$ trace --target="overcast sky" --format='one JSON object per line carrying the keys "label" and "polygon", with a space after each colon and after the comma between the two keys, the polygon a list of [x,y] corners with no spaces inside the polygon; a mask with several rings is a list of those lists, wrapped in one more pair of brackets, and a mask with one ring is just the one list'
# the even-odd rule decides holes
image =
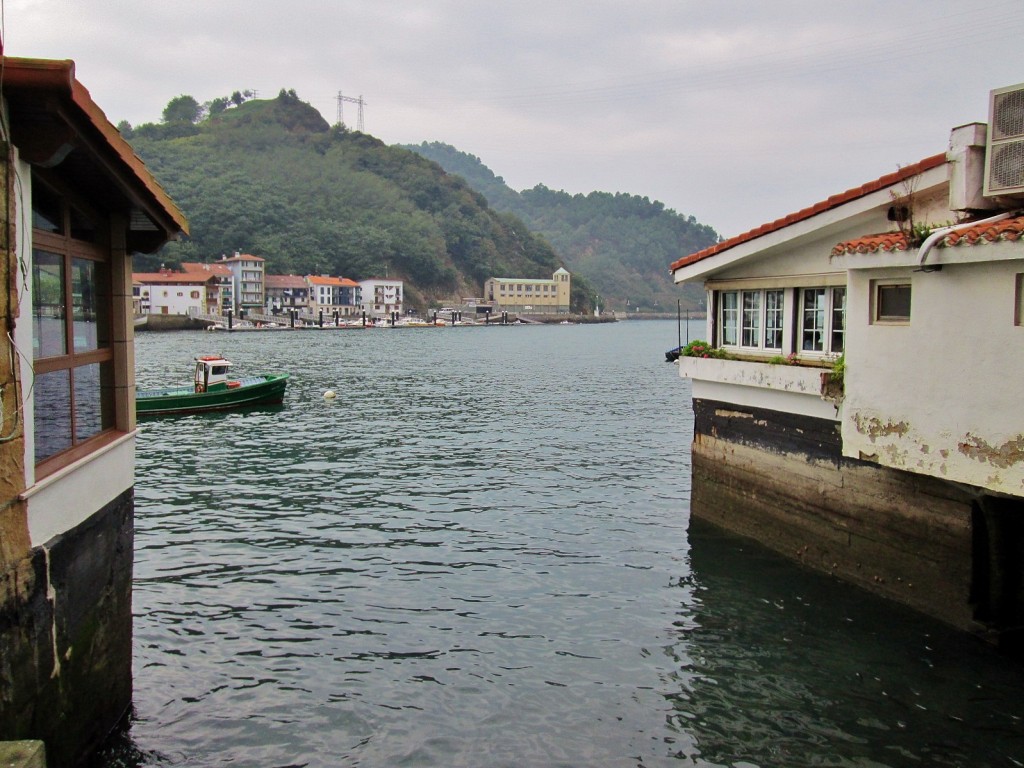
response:
{"label": "overcast sky", "polygon": [[[4,51],[11,56],[74,59],[77,75],[112,122],[158,122],[169,99],[187,93],[202,102],[240,90],[256,90],[262,99],[292,88],[333,124],[337,118],[337,94],[365,98],[365,130],[389,144],[440,141],[477,156],[516,190],[544,185],[573,193],[597,190],[645,195],[730,237],[946,149],[951,127],[986,120],[990,89],[1024,82],[1024,2],[1013,0],[732,1],[728,0],[422,0],[2,0]],[[355,128],[358,108],[345,103],[344,122]]]}

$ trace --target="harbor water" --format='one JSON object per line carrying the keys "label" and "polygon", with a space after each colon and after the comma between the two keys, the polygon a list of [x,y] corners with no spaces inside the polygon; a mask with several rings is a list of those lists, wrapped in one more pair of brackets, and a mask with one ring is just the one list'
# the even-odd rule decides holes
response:
{"label": "harbor water", "polygon": [[939,766],[1024,766],[1024,668],[967,636],[689,519],[689,445],[693,432],[689,388],[663,354],[678,341],[673,321],[632,321],[606,325],[140,334],[135,349],[140,387],[187,381],[193,355],[217,352],[234,361],[239,374],[285,370],[292,374],[285,405],[250,411],[144,421],[137,448],[133,716],[95,762],[104,766],[254,766],[276,768],[354,766]]}

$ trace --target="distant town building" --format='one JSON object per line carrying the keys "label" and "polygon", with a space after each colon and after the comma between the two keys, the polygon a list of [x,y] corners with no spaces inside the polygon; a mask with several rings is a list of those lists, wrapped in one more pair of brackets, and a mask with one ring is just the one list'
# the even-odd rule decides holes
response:
{"label": "distant town building", "polygon": [[403,281],[394,279],[369,278],[358,282],[361,289],[361,307],[369,316],[380,317],[387,317],[393,312],[403,313],[404,291]]}
{"label": "distant town building", "polygon": [[304,276],[294,275],[265,275],[266,307],[267,311],[273,314],[295,310],[304,311],[308,309],[310,292],[309,286]]}
{"label": "distant town building", "polygon": [[305,281],[308,286],[309,297],[308,306],[311,313],[317,316],[321,311],[326,316],[333,316],[335,312],[340,316],[347,317],[358,313],[359,307],[359,297],[360,285],[351,279],[345,278],[325,276],[306,276]]}
{"label": "distant town building", "polygon": [[265,303],[265,289],[264,285],[265,259],[258,256],[236,252],[233,257],[223,257],[218,263],[225,265],[230,268],[233,276],[234,302],[231,308],[240,314],[246,311],[261,311]]}
{"label": "distant town building", "polygon": [[224,263],[182,262],[182,271],[192,273],[205,273],[214,275],[217,279],[215,285],[207,295],[207,314],[226,314],[227,309],[235,309],[234,294],[234,275],[232,269]]}
{"label": "distant town building", "polygon": [[494,305],[495,311],[504,311],[527,314],[568,314],[570,305],[571,283],[570,273],[563,268],[559,268],[549,280],[537,279],[492,277],[484,283],[484,299]]}
{"label": "distant town building", "polygon": [[218,279],[215,275],[205,272],[175,272],[165,269],[155,273],[133,273],[133,309],[136,314],[144,315],[155,314],[196,316],[213,312],[211,304],[215,307],[219,292]]}

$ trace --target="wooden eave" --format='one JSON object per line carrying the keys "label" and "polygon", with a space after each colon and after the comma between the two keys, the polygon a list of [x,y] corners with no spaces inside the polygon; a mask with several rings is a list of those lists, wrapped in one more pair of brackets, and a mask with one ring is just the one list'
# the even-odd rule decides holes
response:
{"label": "wooden eave", "polygon": [[131,251],[153,252],[169,240],[188,233],[188,221],[129,145],[91,98],[89,91],[74,78],[74,62],[0,57],[0,86],[9,122],[12,142],[18,149],[20,157],[34,166],[51,169],[71,181],[99,207],[111,212],[121,212],[128,217],[128,246]]}

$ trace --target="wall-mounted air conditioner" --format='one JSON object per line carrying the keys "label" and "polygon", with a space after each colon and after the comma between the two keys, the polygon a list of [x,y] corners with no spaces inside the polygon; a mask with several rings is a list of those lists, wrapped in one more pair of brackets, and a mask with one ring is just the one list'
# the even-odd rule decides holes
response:
{"label": "wall-mounted air conditioner", "polygon": [[1024,195],[1024,84],[991,90],[988,138],[987,142],[984,183],[984,196]]}

